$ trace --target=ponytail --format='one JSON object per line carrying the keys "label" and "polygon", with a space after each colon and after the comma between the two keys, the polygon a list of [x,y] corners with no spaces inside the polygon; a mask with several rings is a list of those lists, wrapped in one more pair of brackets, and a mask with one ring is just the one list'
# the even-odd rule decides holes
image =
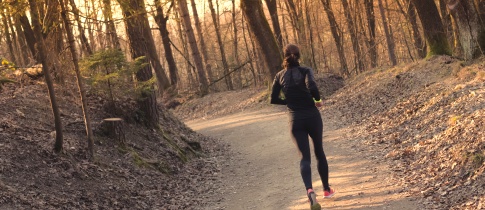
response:
{"label": "ponytail", "polygon": [[291,44],[290,44],[286,46],[284,50],[285,55],[283,63],[283,67],[286,68],[294,66],[299,66],[300,52],[298,46]]}

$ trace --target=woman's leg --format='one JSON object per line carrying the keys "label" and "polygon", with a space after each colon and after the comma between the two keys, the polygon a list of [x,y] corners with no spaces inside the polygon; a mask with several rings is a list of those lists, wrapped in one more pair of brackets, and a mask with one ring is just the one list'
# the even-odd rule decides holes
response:
{"label": "woman's leg", "polygon": [[329,183],[328,179],[329,179],[328,165],[327,161],[326,156],[323,149],[323,143],[322,139],[323,131],[323,125],[322,120],[320,115],[316,117],[315,117],[308,121],[312,124],[310,124],[309,134],[312,139],[314,146],[314,150],[317,161],[317,165],[319,174],[324,188],[324,190],[330,190]]}
{"label": "woman's leg", "polygon": [[294,120],[290,122],[291,135],[293,140],[297,146],[299,150],[301,159],[300,164],[300,171],[303,181],[305,185],[306,189],[312,188],[311,167],[311,160],[309,142],[307,129],[305,128],[305,124],[304,120]]}

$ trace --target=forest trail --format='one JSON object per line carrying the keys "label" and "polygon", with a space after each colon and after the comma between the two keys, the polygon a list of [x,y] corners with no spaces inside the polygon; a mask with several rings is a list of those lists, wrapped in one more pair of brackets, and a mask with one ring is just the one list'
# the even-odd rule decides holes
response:
{"label": "forest trail", "polygon": [[[222,167],[222,185],[220,191],[221,201],[206,209],[310,209],[299,172],[299,158],[297,150],[290,138],[289,133],[286,112],[280,107],[272,107],[256,111],[242,112],[212,119],[196,119],[185,122],[189,127],[202,134],[218,138],[229,144],[233,157],[229,158]],[[396,186],[390,176],[390,172],[383,162],[369,158],[361,158],[365,152],[364,145],[346,141],[344,137],[345,129],[331,130],[333,124],[324,120],[324,148],[329,163],[330,175],[330,183],[337,191],[336,195],[332,198],[325,200],[321,197],[323,193],[314,158],[312,153],[312,173],[313,185],[323,209],[419,209],[418,204],[412,197],[406,197],[406,193]]]}

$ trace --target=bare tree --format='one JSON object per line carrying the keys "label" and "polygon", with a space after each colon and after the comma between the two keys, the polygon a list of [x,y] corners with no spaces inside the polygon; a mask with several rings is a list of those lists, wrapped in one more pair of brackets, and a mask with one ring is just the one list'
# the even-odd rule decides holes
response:
{"label": "bare tree", "polygon": [[[258,81],[255,70],[253,63],[253,60],[255,59],[252,59],[253,57],[251,54],[248,42],[246,36],[246,31],[245,29],[247,24],[245,24],[244,19],[243,17],[242,30],[243,38],[247,54],[247,58],[251,60],[250,64],[250,68],[253,78],[254,83],[253,81],[254,86],[256,86],[258,85]],[[254,52],[254,47],[253,50]]]}
{"label": "bare tree", "polygon": [[226,57],[224,46],[220,32],[219,24],[218,23],[219,21],[217,16],[213,5],[212,0],[208,0],[212,18],[215,29],[217,40],[219,47],[223,66],[224,70],[224,75],[228,76],[225,76],[225,80],[227,87],[230,91],[234,89],[232,82],[231,76],[226,74],[228,74],[229,70],[229,66],[227,62]]}
{"label": "bare tree", "polygon": [[[426,55],[427,48],[426,44],[422,39],[421,33],[419,29],[417,16],[415,7],[413,3],[409,0],[405,0],[405,4],[407,5],[407,8],[405,12],[406,17],[408,21],[411,25],[412,30],[412,34],[414,42],[413,42],[416,49],[420,58],[424,58]],[[399,1],[397,1],[399,7],[402,7]],[[401,11],[405,9],[401,8]]]}
{"label": "bare tree", "polygon": [[85,126],[87,136],[88,148],[88,154],[91,160],[94,156],[94,145],[93,134],[91,125],[91,121],[90,114],[88,110],[87,98],[86,97],[84,84],[80,72],[78,61],[78,56],[77,51],[75,47],[75,39],[70,24],[67,14],[66,6],[65,5],[64,0],[59,0],[61,8],[61,16],[63,20],[65,30],[67,35],[69,46],[70,51],[72,56],[73,63],[77,81],[78,89],[80,95]]}
{"label": "bare tree", "polygon": [[27,44],[25,34],[24,36],[24,31],[20,22],[18,13],[15,13],[13,19],[15,29],[17,32],[20,48],[19,48],[21,56],[23,61],[22,65],[25,66],[29,64],[30,62],[31,51],[29,49]]}
{"label": "bare tree", "polygon": [[[233,55],[235,59],[236,65],[239,66],[240,64],[239,54],[238,49],[239,51],[238,44],[238,28],[236,16],[237,12],[236,11],[236,5],[235,0],[231,0],[232,6],[232,16],[233,36]],[[233,74],[235,74],[235,78],[236,88],[238,88],[242,87],[242,82],[241,71],[237,71]]]}
{"label": "bare tree", "polygon": [[74,0],[70,0],[70,3],[74,17],[77,23],[78,31],[78,32],[80,36],[81,44],[84,49],[88,55],[92,55],[93,53],[92,49],[84,32],[84,29],[82,23],[80,19],[79,10],[78,10]]}
{"label": "bare tree", "polygon": [[305,22],[304,12],[303,10],[305,6],[303,1],[300,1],[286,0],[289,9],[290,17],[292,21],[291,22],[297,33],[298,39],[298,43],[301,47],[302,55],[303,53],[302,59],[303,63],[309,66],[316,66],[312,63],[311,54],[311,49],[309,41],[307,34],[307,30]]}
{"label": "bare tree", "polygon": [[335,42],[337,49],[340,61],[341,68],[342,74],[346,75],[350,75],[350,73],[348,70],[347,62],[345,56],[343,42],[343,36],[341,31],[336,20],[335,16],[331,7],[330,0],[321,0],[325,11],[327,15],[330,25],[331,32]]}
{"label": "bare tree", "polygon": [[[12,42],[12,38],[7,20],[7,16],[4,11],[3,9],[0,11],[1,15],[2,21],[4,28],[5,36],[11,60],[13,63],[17,63],[16,53],[14,49],[14,43]],[[1,3],[3,2],[0,0],[0,4]]]}
{"label": "bare tree", "polygon": [[[59,0],[46,0],[46,14],[43,18],[42,26],[43,28],[43,33],[48,46],[52,45],[52,49],[48,53],[48,59],[52,57],[51,62],[56,63],[59,56],[62,52],[64,50],[63,43],[62,31],[60,25],[60,21]],[[58,66],[56,64],[56,71],[60,71],[60,69],[57,69]]]}
{"label": "bare tree", "polygon": [[6,16],[7,24],[11,33],[13,44],[14,50],[16,54],[15,56],[18,60],[16,61],[19,63],[23,63],[23,58],[20,54],[18,36],[16,31],[14,28],[11,18],[11,14],[8,14],[7,12]]}
{"label": "bare tree", "polygon": [[[195,69],[195,66],[191,63],[190,58],[187,41],[187,36],[183,29],[183,21],[181,21],[179,9],[175,13],[175,19],[178,20],[176,25],[178,33],[179,40],[182,46],[182,51],[180,51],[174,44],[173,46],[181,55],[183,58],[185,65],[185,69],[187,73],[187,86],[189,89],[193,89],[195,85],[195,89],[201,88],[197,85],[196,85],[199,78],[198,79],[197,73]],[[191,74],[193,70],[194,74]]]}
{"label": "bare tree", "polygon": [[485,37],[485,24],[481,23],[479,14],[478,10],[475,6],[474,2],[465,0],[449,0],[447,5],[450,10],[452,14],[453,18],[457,24],[459,29],[459,38],[464,54],[464,60],[470,60],[476,58],[484,53],[485,42],[483,37]]}
{"label": "bare tree", "polygon": [[341,0],[343,8],[344,8],[344,14],[346,18],[349,33],[350,33],[351,40],[354,53],[354,57],[356,68],[356,72],[362,72],[364,69],[364,65],[362,59],[359,42],[357,35],[357,28],[354,22],[353,18],[351,14],[350,7],[347,0]]}
{"label": "bare tree", "polygon": [[168,14],[173,7],[173,3],[171,3],[166,16],[164,13],[163,7],[160,1],[161,0],[155,0],[156,10],[156,14],[154,18],[159,28],[165,53],[165,57],[167,61],[170,75],[170,83],[173,87],[173,89],[176,89],[178,78],[178,70],[175,61],[170,43],[171,41],[170,42],[169,32],[167,28],[167,22],[169,18]]}
{"label": "bare tree", "polygon": [[412,2],[415,6],[423,27],[424,33],[425,39],[426,37],[427,45],[429,50],[427,56],[436,55],[451,55],[451,51],[441,19],[436,5],[434,0],[412,0]]}
{"label": "bare tree", "polygon": [[374,4],[374,0],[364,0],[364,1],[367,23],[369,33],[369,37],[368,41],[370,58],[371,62],[371,67],[374,68],[377,66],[377,57],[376,36],[376,25],[375,21]]}
{"label": "bare tree", "polygon": [[207,73],[207,77],[209,81],[212,81],[214,78],[209,62],[209,59],[207,47],[204,38],[202,30],[202,27],[199,18],[197,10],[197,6],[195,2],[195,0],[191,0],[192,13],[193,15],[192,16],[194,19],[195,28],[198,35],[198,40],[200,44],[200,50],[202,54],[203,62],[206,67],[205,69]]}
{"label": "bare tree", "polygon": [[206,95],[208,92],[208,82],[206,77],[201,56],[197,44],[196,40],[191,23],[189,12],[186,0],[178,0],[178,6],[180,13],[182,22],[185,29],[185,33],[187,37],[189,46],[192,53],[192,57],[194,61],[198,76],[199,80],[199,91],[201,95]]}
{"label": "bare tree", "polygon": [[105,19],[106,31],[106,32],[108,36],[109,44],[116,49],[121,49],[121,47],[119,39],[116,30],[112,15],[111,0],[102,0],[103,6],[103,15]]}
{"label": "bare tree", "polygon": [[241,7],[252,32],[258,44],[262,51],[263,55],[268,71],[266,75],[267,84],[270,84],[277,72],[281,70],[282,61],[282,56],[280,50],[264,14],[263,7],[261,2],[257,0],[241,0]]}
{"label": "bare tree", "polygon": [[279,46],[279,48],[283,48],[282,34],[281,29],[279,22],[277,6],[277,0],[265,0],[266,4],[268,8],[269,13],[271,17],[273,28],[276,39]]}
{"label": "bare tree", "polygon": [[35,0],[29,0],[30,11],[31,19],[36,40],[37,45],[36,46],[38,53],[39,60],[42,64],[42,69],[44,73],[45,80],[47,85],[52,109],[54,117],[56,133],[56,138],[54,146],[54,151],[58,153],[62,151],[63,143],[63,128],[61,120],[60,113],[58,106],[52,79],[50,75],[49,64],[46,57],[46,50],[43,38],[42,32],[42,28],[39,21],[38,2]]}
{"label": "bare tree", "polygon": [[26,15],[25,11],[17,13],[19,14],[18,19],[22,26],[24,34],[28,47],[30,50],[36,62],[37,63],[41,63],[41,62],[37,54],[37,50],[35,48],[36,41],[32,27]]}
{"label": "bare tree", "polygon": [[[142,57],[149,59],[149,43],[145,35],[147,30],[150,31],[145,11],[145,5],[143,0],[131,0],[127,1],[117,0],[120,4],[125,20],[126,31],[127,33],[130,47],[131,57],[135,59]],[[139,109],[144,114],[143,119],[147,127],[158,127],[159,117],[155,93],[152,85],[149,85],[148,88],[142,91],[139,101]],[[141,82],[149,81],[153,77],[151,65],[146,65],[140,68],[136,73],[136,79]]]}
{"label": "bare tree", "polygon": [[387,21],[388,20],[386,16],[387,16],[385,12],[384,7],[382,3],[382,0],[378,0],[379,9],[381,14],[381,18],[383,23],[383,26],[385,34],[388,51],[389,58],[393,66],[397,65],[397,61],[395,53],[395,44],[393,39],[392,34],[390,31],[389,25]]}
{"label": "bare tree", "polygon": [[318,70],[317,67],[318,66],[316,62],[315,55],[315,47],[313,35],[313,25],[311,20],[310,11],[309,6],[310,8],[310,2],[307,0],[305,0],[305,10],[307,26],[308,30],[308,38],[310,50],[310,56],[309,56],[311,60],[310,64],[312,65],[311,67],[316,71]]}

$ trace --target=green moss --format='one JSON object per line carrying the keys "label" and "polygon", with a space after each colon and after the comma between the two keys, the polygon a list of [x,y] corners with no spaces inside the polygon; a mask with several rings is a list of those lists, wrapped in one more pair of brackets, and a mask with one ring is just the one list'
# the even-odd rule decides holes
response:
{"label": "green moss", "polygon": [[168,142],[171,147],[177,154],[177,155],[182,162],[185,163],[189,160],[189,159],[186,154],[186,152],[175,143],[172,139],[171,137],[166,134],[165,133],[160,127],[159,130],[161,133],[164,139]]}
{"label": "green moss", "polygon": [[129,149],[125,146],[118,146],[117,148],[119,152],[123,154],[127,154],[129,151]]}
{"label": "green moss", "polygon": [[429,51],[426,57],[427,59],[434,55],[452,55],[452,51],[450,46],[445,36],[439,37],[441,36],[436,36],[429,39],[432,40],[427,42]]}
{"label": "green moss", "polygon": [[148,162],[149,165],[150,163],[150,167],[161,172],[165,174],[170,174],[171,172],[171,170],[169,166],[165,163],[161,161],[157,161],[155,162]]}
{"label": "green moss", "polygon": [[148,167],[150,166],[147,161],[144,160],[137,152],[133,151],[131,151],[132,157],[135,164],[136,165],[140,167]]}

